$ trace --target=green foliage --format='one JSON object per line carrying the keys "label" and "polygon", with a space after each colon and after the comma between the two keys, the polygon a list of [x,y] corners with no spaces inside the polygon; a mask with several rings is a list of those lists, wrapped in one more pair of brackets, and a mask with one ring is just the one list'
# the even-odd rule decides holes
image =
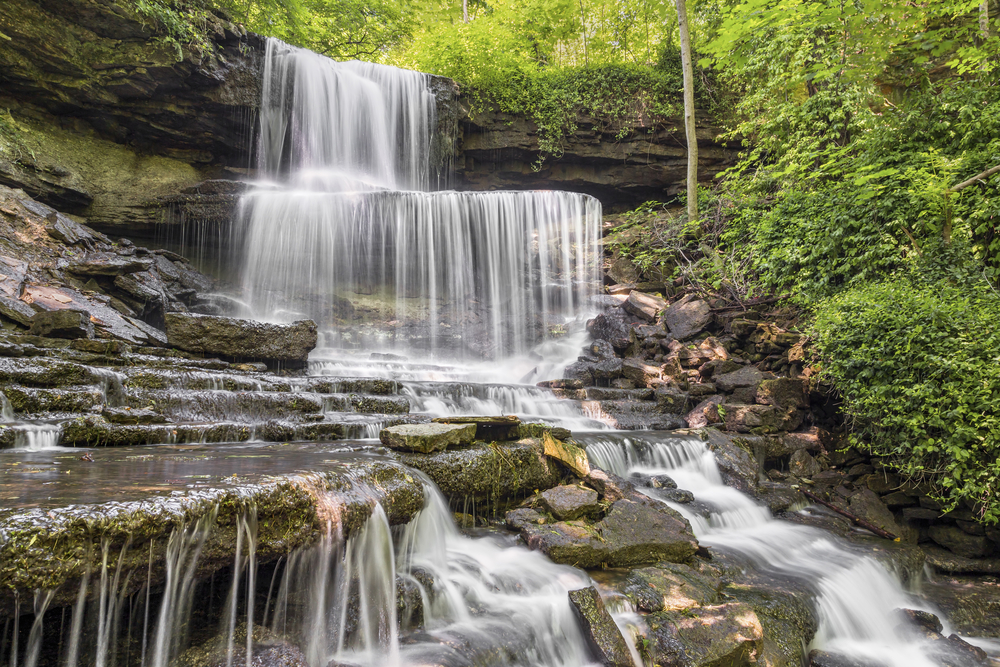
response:
{"label": "green foliage", "polygon": [[206,21],[206,4],[199,0],[123,0],[122,4],[134,11],[148,28],[163,35],[165,40],[174,45],[180,58],[181,46],[194,46],[207,51],[210,47],[209,42],[205,35]]}
{"label": "green foliage", "polygon": [[722,247],[756,255],[754,266],[767,290],[793,292],[800,302],[809,303],[851,286],[880,280],[950,238],[968,246],[992,281],[1000,275],[1000,243],[996,229],[1000,208],[997,198],[1000,176],[951,194],[952,186],[1000,162],[1000,94],[982,80],[949,82],[911,93],[903,104],[865,111],[854,121],[859,130],[848,144],[804,151],[799,147],[790,147],[779,163],[728,180],[726,194],[737,203],[722,237]]}
{"label": "green foliage", "polygon": [[291,44],[304,47],[339,60],[356,59],[375,61],[385,60],[391,51],[410,37],[413,29],[413,17],[406,3],[395,0],[216,0],[217,4],[225,9],[237,20],[253,31],[279,38]]}
{"label": "green foliage", "polygon": [[1000,359],[1000,296],[984,279],[975,277],[977,261],[957,248],[951,248],[883,282],[857,286],[819,304],[813,329],[825,376],[844,394],[843,410],[853,423],[853,444],[870,450],[916,480],[928,483],[949,511],[964,502],[986,522],[995,523],[1000,516],[998,485],[1000,466],[1000,376],[995,372]]}

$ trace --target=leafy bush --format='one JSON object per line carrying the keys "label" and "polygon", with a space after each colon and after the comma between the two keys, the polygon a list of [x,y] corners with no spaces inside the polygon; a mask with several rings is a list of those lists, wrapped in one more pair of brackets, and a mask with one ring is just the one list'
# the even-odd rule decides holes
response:
{"label": "leafy bush", "polygon": [[[968,262],[943,261],[935,265],[923,263],[921,272],[911,271],[884,282],[856,287],[820,303],[813,328],[824,374],[844,396],[843,412],[853,424],[853,443],[881,457],[912,478],[929,484],[948,511],[965,502],[984,522],[995,523],[1000,516],[1000,409],[1000,375],[996,371],[1000,358],[1000,297],[984,279],[975,279],[966,271],[961,282],[946,279],[940,269],[970,267]],[[960,253],[945,250],[936,256],[953,258]]]}

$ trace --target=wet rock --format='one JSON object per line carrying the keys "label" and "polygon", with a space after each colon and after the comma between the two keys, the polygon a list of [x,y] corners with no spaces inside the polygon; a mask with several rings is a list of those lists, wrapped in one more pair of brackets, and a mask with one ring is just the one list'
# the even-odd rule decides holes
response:
{"label": "wet rock", "polygon": [[938,576],[922,583],[922,596],[940,609],[948,620],[953,630],[967,636],[1000,637],[1000,584],[995,577],[954,575]]}
{"label": "wet rock", "polygon": [[563,377],[565,381],[577,382],[582,386],[588,386],[594,384],[594,377],[593,373],[595,364],[589,362],[577,361],[567,366],[563,372]]}
{"label": "wet rock", "polygon": [[812,650],[808,656],[808,667],[889,667],[884,663],[868,659],[859,659],[841,654],[817,650]]}
{"label": "wet rock", "polygon": [[750,606],[738,602],[714,606],[694,608],[689,610],[651,614],[646,617],[647,623],[658,665],[684,665],[688,667],[740,667],[755,663],[763,648],[763,631],[759,620]]}
{"label": "wet rock", "polygon": [[110,423],[117,424],[160,424],[166,422],[166,418],[161,414],[150,409],[112,408],[105,407],[102,414]]}
{"label": "wet rock", "polygon": [[515,416],[464,416],[462,417],[442,417],[433,419],[433,423],[450,424],[471,424],[476,425],[475,438],[481,440],[489,442],[517,440],[521,438],[521,420]]}
{"label": "wet rock", "polygon": [[711,313],[709,305],[704,301],[696,298],[692,295],[688,295],[672,304],[663,312],[663,320],[672,335],[679,340],[684,340],[693,336],[704,330],[711,320]]}
{"label": "wet rock", "polygon": [[994,553],[994,545],[984,536],[970,535],[956,526],[952,525],[935,524],[930,526],[928,530],[928,535],[933,541],[959,556],[967,558],[980,558]]}
{"label": "wet rock", "polygon": [[15,385],[4,386],[4,392],[16,413],[25,414],[52,412],[56,413],[71,412],[87,412],[100,409],[105,400],[104,394],[99,387],[86,386],[74,387],[63,389],[49,389],[22,387]]}
{"label": "wet rock", "polygon": [[692,492],[682,489],[661,489],[656,491],[654,495],[662,500],[684,504],[691,504],[695,502],[695,497]]}
{"label": "wet rock", "polygon": [[708,428],[699,432],[706,440],[709,449],[715,458],[725,484],[751,496],[756,494],[759,480],[758,465],[756,461],[747,450],[740,446],[740,439],[731,437],[715,429]]}
{"label": "wet rock", "polygon": [[756,390],[756,401],[761,404],[778,406],[784,408],[791,408],[796,409],[808,406],[808,380],[791,378],[762,379]]}
{"label": "wet rock", "polygon": [[229,359],[246,359],[280,363],[291,366],[300,366],[305,364],[309,353],[317,343],[317,325],[309,319],[286,325],[270,324],[232,318],[193,314],[167,313],[165,317],[168,344],[172,347],[190,352],[219,355]]}
{"label": "wet rock", "polygon": [[687,413],[690,406],[690,398],[689,394],[679,391],[669,386],[667,387],[660,387],[656,389],[655,396],[658,408],[665,413],[676,414],[683,414]]}
{"label": "wet rock", "polygon": [[910,535],[907,528],[898,524],[892,513],[873,491],[867,489],[863,489],[853,494],[848,500],[847,505],[848,511],[860,518],[908,542],[916,543],[917,534]]}
{"label": "wet rock", "polygon": [[941,633],[944,628],[939,618],[934,614],[923,610],[907,609],[897,609],[896,612],[903,621],[910,625],[924,629],[933,633]]}
{"label": "wet rock", "polygon": [[667,307],[667,302],[660,297],[635,290],[629,293],[628,299],[623,304],[623,309],[636,316],[652,322],[656,319],[657,315]]}
{"label": "wet rock", "polygon": [[569,599],[585,633],[588,643],[601,664],[610,667],[634,667],[630,651],[618,627],[606,609],[602,599],[594,586],[569,592]]}
{"label": "wet rock", "polygon": [[623,584],[622,591],[633,603],[637,610],[647,613],[685,609],[716,604],[719,599],[720,581],[701,574],[691,567],[683,564],[662,563],[655,566],[637,569],[629,572]]}
{"label": "wet rock", "polygon": [[94,327],[88,312],[71,309],[50,311],[42,311],[34,314],[30,321],[30,333],[33,335],[72,339],[81,338],[92,338],[94,334]]}
{"label": "wet rock", "polygon": [[[733,404],[724,406],[725,414],[724,422],[727,430],[743,433],[777,433],[781,431],[794,429],[801,425],[802,419],[801,413],[795,410],[766,405],[750,405]],[[744,390],[735,390],[739,392]]]}
{"label": "wet rock", "polygon": [[623,310],[617,308],[601,314],[587,322],[587,330],[595,340],[606,340],[616,351],[623,352],[629,345],[629,329],[625,323]]}
{"label": "wet rock", "polygon": [[712,376],[713,382],[721,392],[730,393],[740,388],[752,388],[756,389],[764,379],[764,374],[759,370],[752,366],[746,366],[734,371],[721,374],[717,373]]}
{"label": "wet rock", "polygon": [[703,428],[712,424],[716,424],[720,422],[721,418],[718,411],[718,407],[724,401],[724,397],[720,395],[714,395],[703,400],[693,409],[686,415],[685,419],[689,428],[696,429]]}
{"label": "wet rock", "polygon": [[786,511],[795,504],[806,502],[806,498],[798,490],[793,488],[788,484],[769,482],[761,482],[758,487],[757,498],[769,508],[773,514],[778,514]]}
{"label": "wet rock", "polygon": [[591,489],[575,485],[562,485],[542,492],[539,497],[542,507],[552,514],[557,520],[568,521],[586,517],[595,518],[599,515],[601,508],[598,502],[598,493]]}
{"label": "wet rock", "polygon": [[407,424],[389,427],[381,430],[379,437],[382,443],[389,448],[402,451],[423,453],[427,454],[444,450],[451,445],[468,445],[475,439],[477,428],[475,424],[435,424]]}
{"label": "wet rock", "polygon": [[616,501],[609,508],[605,517],[597,523],[589,524],[582,521],[562,522],[540,526],[527,526],[520,532],[530,548],[541,550],[554,561],[586,568],[605,566],[617,567],[661,561],[686,562],[694,556],[697,544],[686,521],[675,512],[662,503],[640,496],[634,500],[626,499]]}
{"label": "wet rock", "polygon": [[630,476],[629,481],[637,485],[657,489],[677,489],[676,482],[670,476],[663,474],[650,475],[642,472],[633,472]]}
{"label": "wet rock", "polygon": [[[744,603],[752,608],[761,624],[764,636],[763,661],[758,657],[758,663],[796,667],[802,663],[802,647],[812,641],[818,628],[818,618],[812,603],[814,592],[807,582],[785,577],[770,576],[767,572],[743,567],[743,561],[734,559],[735,568],[726,568],[731,573],[721,593],[729,599]],[[725,555],[719,554],[723,565],[729,565]]]}
{"label": "wet rock", "polygon": [[792,453],[789,462],[789,472],[797,477],[811,477],[821,471],[821,465],[804,449],[800,449]]}
{"label": "wet rock", "polygon": [[623,364],[622,360],[617,358],[608,358],[600,361],[593,365],[592,370],[593,377],[597,380],[611,380],[621,377]]}
{"label": "wet rock", "polygon": [[505,515],[505,524],[508,529],[518,531],[522,530],[527,526],[547,524],[547,518],[542,514],[534,509],[523,507],[508,511]]}
{"label": "wet rock", "polygon": [[63,214],[52,210],[45,218],[47,222],[45,228],[49,236],[68,245],[81,245],[88,248],[92,248],[101,240],[95,231],[84,225],[77,223]]}
{"label": "wet rock", "polygon": [[609,359],[614,358],[616,354],[614,348],[610,342],[602,339],[599,339],[592,342],[587,349],[591,354],[599,359]]}
{"label": "wet rock", "polygon": [[660,367],[647,364],[640,359],[630,358],[623,361],[621,372],[623,376],[633,381],[637,386],[644,387],[662,378],[662,373]]}
{"label": "wet rock", "polygon": [[424,472],[441,490],[457,510],[468,511],[467,507],[474,506],[487,512],[506,510],[510,505],[531,495],[537,490],[550,488],[559,484],[564,470],[544,454],[542,443],[534,438],[517,442],[489,445],[477,444],[461,449],[452,449],[432,454],[398,453],[398,459],[404,464]]}
{"label": "wet rock", "polygon": [[585,478],[591,473],[590,464],[585,450],[573,443],[553,437],[551,433],[544,433],[542,437],[543,452],[547,456],[555,459],[566,466],[575,474],[580,477]]}

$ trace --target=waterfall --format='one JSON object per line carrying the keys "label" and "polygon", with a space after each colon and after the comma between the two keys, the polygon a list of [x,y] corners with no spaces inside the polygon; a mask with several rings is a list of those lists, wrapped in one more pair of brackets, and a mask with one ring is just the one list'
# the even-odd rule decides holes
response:
{"label": "waterfall", "polygon": [[584,314],[598,283],[598,253],[601,207],[591,196],[559,192],[431,192],[431,143],[436,126],[435,101],[428,75],[369,63],[340,63],[271,39],[267,45],[257,160],[259,175],[270,180],[242,197],[236,227],[243,294],[257,318],[284,321],[306,317],[339,334],[326,340],[348,349],[373,332],[385,347],[454,358],[495,359],[526,352],[571,320]]}
{"label": "waterfall", "polygon": [[742,493],[723,484],[714,456],[702,441],[687,436],[627,435],[598,435],[579,437],[587,446],[588,455],[595,466],[626,478],[633,472],[670,475],[679,488],[691,491],[697,500],[713,509],[707,518],[681,503],[667,503],[687,518],[701,544],[735,554],[748,561],[755,570],[790,578],[812,588],[819,627],[810,647],[845,654],[863,662],[897,667],[931,667],[933,650],[916,641],[899,638],[894,630],[899,621],[895,609],[926,607],[904,591],[897,577],[871,558],[855,553],[829,532],[773,519],[768,509]]}

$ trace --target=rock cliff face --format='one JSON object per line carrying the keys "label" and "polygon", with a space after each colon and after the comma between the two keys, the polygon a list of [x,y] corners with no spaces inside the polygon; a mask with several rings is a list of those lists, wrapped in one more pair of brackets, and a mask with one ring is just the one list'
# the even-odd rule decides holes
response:
{"label": "rock cliff face", "polygon": [[[577,131],[566,139],[563,156],[546,159],[539,169],[534,169],[539,157],[538,127],[528,119],[495,113],[483,113],[470,118],[467,113],[461,120],[462,140],[456,166],[456,177],[459,187],[477,190],[508,189],[556,189],[587,193],[597,197],[609,209],[632,207],[647,200],[671,197],[684,190],[686,175],[686,151],[682,118],[652,124],[638,120],[614,124],[588,117],[577,118]],[[699,158],[699,181],[706,182],[735,162],[736,149],[717,138],[722,130],[705,123],[698,128]]]}

